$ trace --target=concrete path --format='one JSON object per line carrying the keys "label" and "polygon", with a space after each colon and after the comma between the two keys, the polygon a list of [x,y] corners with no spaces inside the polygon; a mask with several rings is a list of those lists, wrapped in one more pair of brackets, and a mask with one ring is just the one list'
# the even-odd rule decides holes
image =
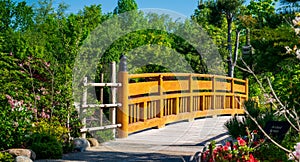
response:
{"label": "concrete path", "polygon": [[89,148],[88,151],[81,153],[72,153],[64,155],[63,160],[55,160],[58,161],[73,161],[71,162],[80,161],[151,161],[189,161],[190,157],[198,151],[201,151],[205,144],[213,140],[222,143],[226,141],[229,137],[223,124],[230,119],[230,116],[220,116],[222,117],[210,118],[204,118],[189,122],[182,122],[174,123],[160,129],[151,129],[130,135],[128,138],[122,139],[117,139],[113,141],[107,142],[98,147]]}

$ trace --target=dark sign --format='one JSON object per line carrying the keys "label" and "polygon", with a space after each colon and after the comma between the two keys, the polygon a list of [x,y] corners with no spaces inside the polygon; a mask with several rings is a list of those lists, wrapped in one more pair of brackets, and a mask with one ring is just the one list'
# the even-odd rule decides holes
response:
{"label": "dark sign", "polygon": [[285,135],[289,129],[290,128],[290,124],[288,122],[282,121],[268,121],[266,125],[264,130],[265,130],[266,133],[272,137],[280,141],[282,141]]}

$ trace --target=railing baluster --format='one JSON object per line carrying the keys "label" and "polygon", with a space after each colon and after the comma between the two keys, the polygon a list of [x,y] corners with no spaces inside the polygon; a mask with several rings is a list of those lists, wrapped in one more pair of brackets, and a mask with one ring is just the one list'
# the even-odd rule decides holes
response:
{"label": "railing baluster", "polygon": [[175,104],[176,102],[175,107],[175,113],[177,116],[180,112],[181,113],[182,106],[181,108],[180,104],[179,100],[180,102],[180,98],[178,97],[175,98]]}

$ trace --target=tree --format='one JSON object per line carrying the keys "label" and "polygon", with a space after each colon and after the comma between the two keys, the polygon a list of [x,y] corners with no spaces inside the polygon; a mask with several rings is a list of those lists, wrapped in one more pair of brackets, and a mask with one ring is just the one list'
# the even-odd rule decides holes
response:
{"label": "tree", "polygon": [[121,14],[129,11],[136,10],[138,9],[137,2],[136,4],[135,0],[118,0],[118,2],[117,6],[114,10],[114,14]]}
{"label": "tree", "polygon": [[[248,21],[250,17],[250,19],[254,19],[257,21],[251,26],[258,28],[262,28],[265,26],[273,26],[273,21],[276,20],[275,26],[278,26],[278,23],[280,23],[280,21],[278,22],[277,14],[275,12],[275,2],[272,0],[259,0],[257,1],[251,0],[249,5],[247,7],[247,11],[245,11],[245,14],[249,16],[248,19]],[[252,24],[247,24],[250,25]],[[248,27],[250,27],[249,25]]]}
{"label": "tree", "polygon": [[227,59],[228,63],[228,75],[229,77],[233,77],[234,75],[234,69],[236,60],[233,59],[237,57],[233,57],[232,54],[232,39],[231,41],[232,35],[231,33],[232,29],[232,23],[234,19],[237,15],[240,7],[243,5],[244,1],[245,0],[218,0],[217,3],[217,9],[221,12],[226,16],[227,24],[227,48],[229,55]]}

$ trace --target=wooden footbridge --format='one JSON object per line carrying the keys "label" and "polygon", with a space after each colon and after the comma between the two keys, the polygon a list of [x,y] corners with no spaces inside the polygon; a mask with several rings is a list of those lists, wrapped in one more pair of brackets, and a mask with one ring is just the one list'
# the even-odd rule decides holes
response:
{"label": "wooden footbridge", "polygon": [[[111,121],[112,125],[93,128],[85,128],[81,129],[83,133],[92,130],[108,128],[114,128],[119,127],[117,133],[117,137],[122,138],[126,138],[130,134],[153,127],[162,128],[167,124],[185,120],[192,121],[197,118],[201,118],[210,116],[244,114],[242,106],[243,102],[248,99],[248,81],[229,77],[215,75],[188,73],[157,73],[135,74],[128,74],[126,67],[126,60],[122,58],[118,75],[118,83],[113,82],[109,84],[86,83],[85,85],[104,86],[112,86],[112,94],[116,94],[117,100],[113,99],[113,103],[106,105],[97,105],[101,108],[110,108],[112,113]],[[90,107],[83,99],[82,108]],[[85,117],[82,122],[85,123]]]}

